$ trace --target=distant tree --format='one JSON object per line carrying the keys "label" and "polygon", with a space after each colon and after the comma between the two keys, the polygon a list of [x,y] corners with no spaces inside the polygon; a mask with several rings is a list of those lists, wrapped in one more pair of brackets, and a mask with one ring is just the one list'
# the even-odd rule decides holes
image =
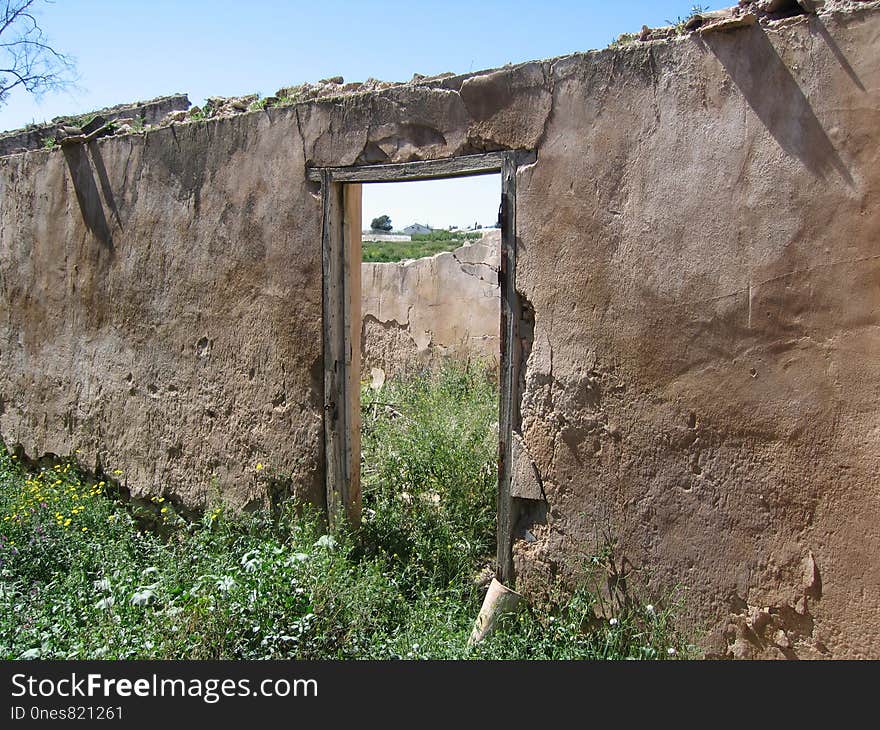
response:
{"label": "distant tree", "polygon": [[52,91],[67,87],[73,83],[73,62],[69,57],[57,51],[50,46],[34,15],[35,7],[40,0],[0,0],[0,106],[6,103],[10,92],[19,86],[37,97],[46,91]]}
{"label": "distant tree", "polygon": [[376,230],[391,231],[393,227],[390,217],[387,215],[382,215],[371,220],[371,229]]}

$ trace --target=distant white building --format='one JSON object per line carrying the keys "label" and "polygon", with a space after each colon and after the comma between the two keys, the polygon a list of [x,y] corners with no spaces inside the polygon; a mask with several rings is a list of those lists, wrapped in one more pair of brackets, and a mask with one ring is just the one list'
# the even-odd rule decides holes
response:
{"label": "distant white building", "polygon": [[403,229],[403,233],[408,235],[419,234],[427,234],[431,233],[433,229],[426,225],[418,223],[414,223],[409,226]]}

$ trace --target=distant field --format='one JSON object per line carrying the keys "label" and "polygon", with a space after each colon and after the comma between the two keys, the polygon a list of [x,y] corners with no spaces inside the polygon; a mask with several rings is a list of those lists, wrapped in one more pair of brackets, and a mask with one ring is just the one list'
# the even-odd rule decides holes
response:
{"label": "distant field", "polygon": [[362,261],[367,262],[396,262],[408,259],[414,259],[433,255],[441,252],[455,250],[468,241],[480,239],[483,235],[479,232],[467,233],[454,233],[442,231],[436,231],[429,234],[414,234],[411,241],[395,242],[371,241],[366,238],[363,242]]}

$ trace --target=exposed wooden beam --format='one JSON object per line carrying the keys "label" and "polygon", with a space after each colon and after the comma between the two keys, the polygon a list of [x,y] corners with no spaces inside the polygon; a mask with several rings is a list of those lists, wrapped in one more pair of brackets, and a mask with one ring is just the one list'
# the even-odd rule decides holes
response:
{"label": "exposed wooden beam", "polygon": [[[510,152],[499,151],[487,153],[432,160],[376,165],[360,165],[341,167],[308,167],[308,180],[315,182],[322,182],[322,174],[327,173],[332,182],[393,182],[470,176],[498,172],[502,170],[504,156]],[[534,162],[534,153],[517,153],[528,156],[529,154]]]}

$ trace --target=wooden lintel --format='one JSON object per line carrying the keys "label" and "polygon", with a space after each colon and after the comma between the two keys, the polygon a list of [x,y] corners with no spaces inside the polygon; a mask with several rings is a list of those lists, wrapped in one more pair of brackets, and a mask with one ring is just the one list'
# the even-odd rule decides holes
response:
{"label": "wooden lintel", "polygon": [[[338,167],[308,167],[308,179],[313,182],[321,182],[323,173],[327,173],[333,182],[395,182],[442,178],[461,177],[501,172],[505,156],[511,152],[498,151],[487,153],[440,159],[388,164]],[[517,152],[521,164],[528,164],[526,157],[531,156],[534,162],[534,152]]]}

